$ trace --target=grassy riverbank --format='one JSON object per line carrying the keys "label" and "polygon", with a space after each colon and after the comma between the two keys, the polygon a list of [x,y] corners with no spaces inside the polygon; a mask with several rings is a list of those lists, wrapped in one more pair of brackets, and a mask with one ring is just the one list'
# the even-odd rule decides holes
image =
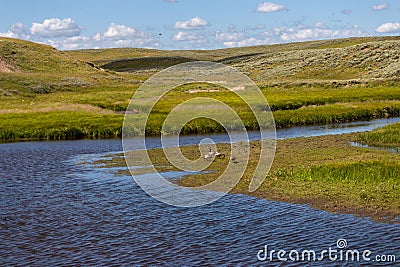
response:
{"label": "grassy riverbank", "polygon": [[[108,91],[106,96],[96,96],[93,89],[80,93],[60,92],[43,96],[16,96],[0,103],[0,139],[4,141],[24,139],[71,139],[92,137],[97,138],[120,137],[122,131],[123,111],[127,104],[122,98],[129,99],[131,90],[127,89],[115,92]],[[304,104],[297,100],[289,100],[285,97],[288,93],[287,91],[268,93],[266,90],[266,97],[272,96],[269,102],[274,110],[273,114],[278,128],[314,124],[336,123],[387,117],[398,117],[400,113],[400,100],[389,100],[388,98],[400,97],[400,89],[390,87],[377,89],[370,99],[364,101],[353,96],[354,101],[347,102],[342,99],[329,99],[329,103],[324,104],[324,90],[316,90],[315,97],[321,94],[320,105]],[[176,92],[168,95],[157,105],[150,118],[147,128],[147,133],[155,135],[160,133],[160,126],[173,106],[183,102],[195,96],[216,97],[234,108],[240,115],[247,129],[254,130],[258,127],[250,111],[230,93],[225,93],[207,93],[183,94],[179,97]],[[213,132],[223,131],[220,125],[206,120],[195,120],[184,127],[181,133],[186,134]],[[336,94],[345,93],[350,97],[355,90],[339,89]],[[309,93],[307,89],[296,89],[296,93]],[[389,96],[384,96],[385,91]],[[375,97],[380,99],[371,100]]]}
{"label": "grassy riverbank", "polygon": [[[305,138],[300,138],[278,141],[276,155],[270,172],[259,189],[252,193],[247,190],[259,156],[259,142],[251,142],[252,152],[247,169],[239,183],[231,193],[249,195],[276,201],[282,201],[292,203],[308,204],[312,207],[333,212],[354,214],[358,216],[370,217],[374,220],[389,222],[400,215],[400,154],[391,153],[387,151],[350,146],[350,142],[358,139],[360,135],[354,134]],[[206,174],[187,175],[176,182],[183,186],[190,187],[195,187],[207,184],[214,180],[224,171],[229,160],[229,155],[224,159],[216,159],[209,167]],[[149,154],[155,167],[160,171],[166,171],[177,170],[168,161],[161,149],[151,149]],[[182,153],[190,159],[195,159],[201,156],[198,146],[181,147]],[[123,158],[117,158],[113,160],[97,161],[107,166],[124,166],[125,162]],[[230,155],[230,144],[218,144],[218,151]],[[144,168],[138,172],[147,172]]]}
{"label": "grassy riverbank", "polygon": [[400,150],[400,123],[396,123],[398,124],[387,125],[389,126],[384,127],[372,132],[363,133],[359,135],[358,141],[364,144],[368,144],[369,146],[384,147],[389,147],[394,148],[398,150]]}

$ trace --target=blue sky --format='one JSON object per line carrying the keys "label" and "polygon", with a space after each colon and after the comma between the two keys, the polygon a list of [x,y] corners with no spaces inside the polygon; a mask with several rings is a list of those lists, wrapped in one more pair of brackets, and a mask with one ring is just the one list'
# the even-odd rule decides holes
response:
{"label": "blue sky", "polygon": [[270,1],[238,0],[118,0],[111,1],[91,0],[48,1],[12,0],[14,1],[2,1],[0,13],[0,36],[19,38],[49,44],[61,49],[98,48],[107,47],[142,47],[162,49],[210,49],[241,46],[268,44],[346,37],[400,35],[400,0],[357,0],[353,1],[337,0],[314,1],[308,0],[274,0]]}

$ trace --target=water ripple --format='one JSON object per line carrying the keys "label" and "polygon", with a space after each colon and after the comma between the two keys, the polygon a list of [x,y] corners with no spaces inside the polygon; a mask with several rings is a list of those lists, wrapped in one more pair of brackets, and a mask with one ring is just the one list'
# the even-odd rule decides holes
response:
{"label": "water ripple", "polygon": [[[195,208],[177,208],[160,203],[145,194],[128,176],[114,176],[105,169],[93,169],[88,165],[77,165],[79,159],[122,149],[118,140],[84,141],[6,144],[1,146],[0,164],[2,171],[0,185],[0,261],[2,266],[68,266],[72,265],[101,266],[121,265],[132,266],[281,266],[281,261],[259,262],[256,253],[267,245],[272,249],[298,250],[313,249],[319,251],[335,246],[338,238],[346,238],[351,249],[369,249],[375,254],[397,254],[400,248],[400,230],[398,225],[381,224],[349,215],[341,215],[315,210],[307,206],[268,201],[241,195],[227,195],[213,204]],[[347,265],[342,262],[325,261],[323,265],[330,266]],[[369,264],[352,262],[350,266],[360,266]],[[303,263],[294,263],[288,266],[303,266]]]}

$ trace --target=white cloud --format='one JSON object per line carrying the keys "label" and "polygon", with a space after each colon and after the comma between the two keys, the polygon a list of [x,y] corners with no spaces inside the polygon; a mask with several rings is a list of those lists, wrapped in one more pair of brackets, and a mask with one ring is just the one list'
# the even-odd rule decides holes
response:
{"label": "white cloud", "polygon": [[227,42],[238,41],[246,37],[244,33],[228,32],[222,32],[220,31],[215,34],[215,40],[219,42]]}
{"label": "white cloud", "polygon": [[81,33],[81,29],[73,19],[69,18],[62,19],[56,18],[51,18],[49,19],[45,19],[42,23],[38,23],[34,22],[30,29],[30,33],[35,36],[42,38],[49,38],[68,37],[77,36]]}
{"label": "white cloud", "polygon": [[155,48],[159,46],[159,43],[155,39],[145,32],[126,25],[111,23],[105,31],[96,33],[91,40],[96,44],[96,47],[140,47]]}
{"label": "white cloud", "polygon": [[269,35],[258,31],[257,32],[251,31],[243,31],[237,32],[233,29],[226,31],[222,31],[216,32],[215,37],[215,41],[216,41],[226,47],[239,47],[248,46],[261,45],[270,43]]}
{"label": "white cloud", "polygon": [[385,23],[377,27],[375,31],[381,33],[396,33],[400,32],[400,23]]}
{"label": "white cloud", "polygon": [[175,29],[196,29],[201,28],[208,25],[209,24],[207,21],[196,16],[196,17],[190,19],[186,21],[177,21],[174,26]]}
{"label": "white cloud", "polygon": [[362,36],[366,34],[358,28],[357,24],[350,28],[334,29],[317,27],[317,25],[313,27],[287,28],[279,29],[275,29],[276,34],[279,34],[281,40],[286,42],[295,41],[302,41],[320,39],[350,37]]}
{"label": "white cloud", "polygon": [[93,37],[79,35],[81,28],[71,19],[65,19],[63,20],[54,18],[46,20],[42,23],[33,23],[29,32],[22,23],[13,24],[8,31],[0,34],[0,36],[23,39],[51,45],[59,49],[76,49],[80,48],[107,47],[134,47],[157,48],[160,46],[159,42],[148,33],[125,25],[111,23],[108,28],[101,32],[96,33]]}
{"label": "white cloud", "polygon": [[11,24],[10,31],[16,34],[17,35],[26,35],[27,33],[27,31],[24,25],[20,22],[16,23],[12,25]]}
{"label": "white cloud", "polygon": [[270,41],[267,37],[267,39],[260,39],[253,37],[249,37],[251,38],[246,38],[241,40],[235,41],[229,41],[223,42],[223,45],[227,47],[238,47],[249,46],[264,45],[270,43]]}
{"label": "white cloud", "polygon": [[173,40],[176,41],[191,41],[198,40],[200,38],[197,34],[193,33],[183,32],[179,32],[173,36]]}
{"label": "white cloud", "polygon": [[390,7],[388,3],[384,3],[386,4],[374,5],[373,4],[372,10],[375,11],[381,11],[387,9],[391,8]]}
{"label": "white cloud", "polygon": [[86,48],[93,48],[91,41],[91,38],[84,36],[74,36],[74,37],[55,39],[51,40],[47,40],[46,44],[47,43],[59,49],[68,50]]}
{"label": "white cloud", "polygon": [[337,28],[333,29],[321,22],[317,22],[313,25],[309,26],[301,24],[285,27],[276,27],[268,30],[252,31],[241,31],[235,28],[225,31],[216,32],[215,37],[215,41],[226,47],[237,47],[269,44],[286,42],[293,42],[335,38],[350,37],[363,36],[368,35],[360,29],[357,25],[350,27]]}
{"label": "white cloud", "polygon": [[273,12],[277,12],[283,10],[285,7],[283,5],[275,3],[269,2],[263,2],[265,3],[260,3],[257,8],[257,12],[264,12],[268,13]]}
{"label": "white cloud", "polygon": [[144,36],[144,33],[133,28],[128,26],[119,24],[111,23],[107,29],[106,31],[102,32],[96,33],[93,38],[95,41],[110,40],[115,40],[126,39],[134,37],[139,37]]}
{"label": "white cloud", "polygon": [[17,38],[26,39],[29,37],[26,29],[24,25],[20,22],[14,24],[12,24],[7,32],[4,32],[0,33],[0,37],[1,36],[12,38]]}
{"label": "white cloud", "polygon": [[208,44],[209,46],[209,40],[206,34],[202,34],[191,32],[183,32],[181,31],[172,36],[172,40],[183,44],[183,46],[179,44],[178,43],[178,47],[186,49],[189,49],[195,47],[199,48],[203,48],[207,47]]}

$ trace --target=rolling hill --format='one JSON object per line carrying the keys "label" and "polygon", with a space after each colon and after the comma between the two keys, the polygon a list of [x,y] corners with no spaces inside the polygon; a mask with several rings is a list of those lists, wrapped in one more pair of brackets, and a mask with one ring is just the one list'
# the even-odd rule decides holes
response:
{"label": "rolling hill", "polygon": [[198,60],[205,60],[219,62],[235,67],[260,83],[280,82],[307,80],[348,80],[359,79],[363,80],[374,79],[399,79],[400,61],[400,37],[367,37],[365,38],[354,38],[271,45],[201,51],[187,50],[179,50],[168,51],[144,49],[129,49],[131,48],[67,51],[66,53],[82,60],[92,61],[106,69],[122,72],[141,73],[156,72],[163,68],[179,63]]}

